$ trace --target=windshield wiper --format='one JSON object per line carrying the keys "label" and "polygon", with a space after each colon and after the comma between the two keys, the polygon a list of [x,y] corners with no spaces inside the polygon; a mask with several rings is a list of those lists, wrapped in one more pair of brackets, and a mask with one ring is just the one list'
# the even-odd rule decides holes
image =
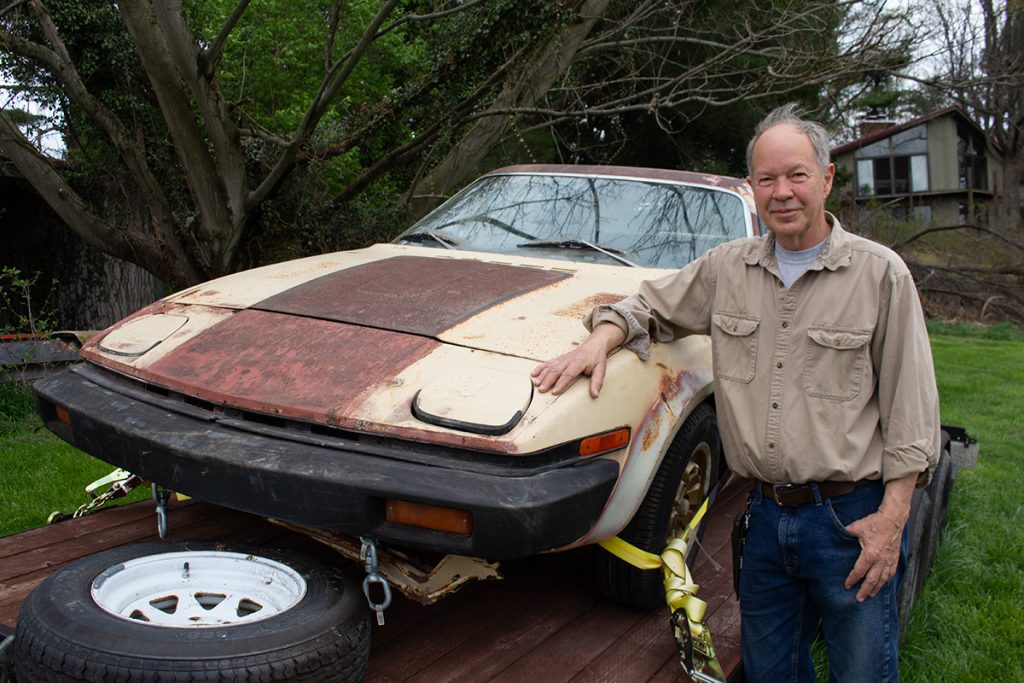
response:
{"label": "windshield wiper", "polygon": [[460,240],[444,234],[436,230],[406,234],[399,240],[413,242],[425,242],[432,239],[448,249],[456,249],[458,244],[460,244]]}
{"label": "windshield wiper", "polygon": [[524,248],[538,248],[549,247],[571,249],[587,249],[602,253],[618,262],[631,267],[637,267],[639,266],[620,255],[628,253],[617,248],[598,245],[581,239],[568,239],[564,240],[542,240],[534,241],[518,244],[517,247]]}
{"label": "windshield wiper", "polygon": [[460,226],[475,222],[489,224],[519,237],[530,240],[537,240],[535,236],[521,230],[495,217],[484,214],[480,214],[466,217],[460,217],[456,219],[442,224],[438,228],[444,228],[450,226]]}

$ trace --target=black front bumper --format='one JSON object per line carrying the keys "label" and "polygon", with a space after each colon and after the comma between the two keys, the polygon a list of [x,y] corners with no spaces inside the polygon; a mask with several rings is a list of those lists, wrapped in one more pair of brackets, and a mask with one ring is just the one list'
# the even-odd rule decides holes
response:
{"label": "black front bumper", "polygon": [[[607,459],[558,461],[548,458],[532,468],[527,457],[455,452],[427,444],[417,453],[418,444],[358,435],[331,437],[248,421],[217,410],[191,405],[175,397],[154,393],[135,382],[83,363],[35,383],[41,417],[51,430],[76,447],[160,485],[215,504],[333,532],[368,536],[395,545],[495,559],[513,559],[570,543],[584,535],[598,519],[618,477],[618,464]],[[472,533],[461,535],[389,523],[385,517],[385,499],[397,499],[470,511],[473,517]],[[70,426],[58,418],[57,405],[68,412]]]}

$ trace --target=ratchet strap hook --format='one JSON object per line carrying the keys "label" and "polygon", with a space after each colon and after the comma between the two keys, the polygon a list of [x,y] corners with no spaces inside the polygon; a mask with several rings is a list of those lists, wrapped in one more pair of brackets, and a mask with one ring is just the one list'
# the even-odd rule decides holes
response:
{"label": "ratchet strap hook", "polygon": [[170,495],[170,491],[159,487],[156,483],[151,484],[152,496],[156,507],[158,534],[161,539],[165,539],[168,527],[167,514],[167,505]]}
{"label": "ratchet strap hook", "polygon": [[[385,623],[384,610],[392,603],[392,593],[388,582],[379,572],[378,553],[375,541],[368,537],[361,537],[360,560],[365,563],[366,576],[362,585],[364,595],[371,610],[375,612],[377,624],[382,627]],[[382,601],[377,602],[371,594],[371,588],[372,584],[378,584],[381,588],[383,595]]]}

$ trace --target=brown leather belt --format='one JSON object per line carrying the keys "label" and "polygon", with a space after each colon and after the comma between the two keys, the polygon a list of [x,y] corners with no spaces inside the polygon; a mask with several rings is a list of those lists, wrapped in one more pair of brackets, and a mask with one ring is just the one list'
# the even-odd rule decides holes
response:
{"label": "brown leather belt", "polygon": [[813,484],[773,484],[765,482],[758,482],[763,496],[774,501],[781,506],[788,507],[793,507],[815,502],[814,492],[812,487],[816,485],[821,499],[825,499],[846,494],[855,490],[862,482],[840,482],[826,481]]}

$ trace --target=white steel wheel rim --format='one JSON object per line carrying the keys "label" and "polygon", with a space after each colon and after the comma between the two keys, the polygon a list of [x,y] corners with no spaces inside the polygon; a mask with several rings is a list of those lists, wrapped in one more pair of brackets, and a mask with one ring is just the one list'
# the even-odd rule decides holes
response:
{"label": "white steel wheel rim", "polygon": [[272,559],[239,553],[212,551],[186,551],[149,555],[112,566],[96,577],[91,586],[91,596],[96,605],[113,616],[142,625],[173,628],[202,628],[236,626],[256,622],[281,614],[298,604],[306,594],[306,581],[297,571]]}

